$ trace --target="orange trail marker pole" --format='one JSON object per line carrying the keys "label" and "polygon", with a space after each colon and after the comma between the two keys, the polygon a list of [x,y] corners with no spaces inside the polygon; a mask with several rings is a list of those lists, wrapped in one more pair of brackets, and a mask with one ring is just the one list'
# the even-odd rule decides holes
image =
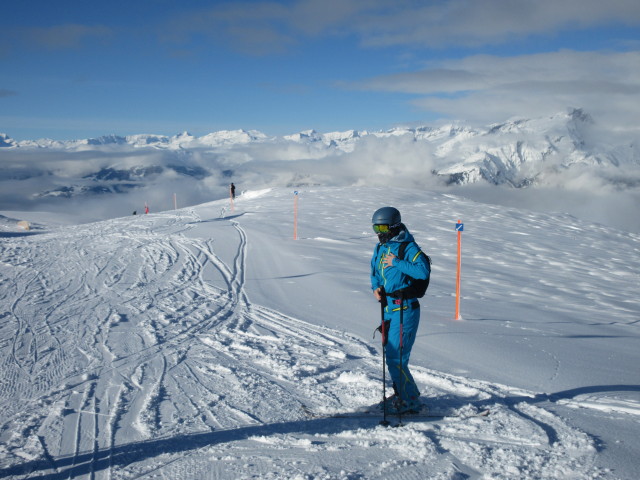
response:
{"label": "orange trail marker pole", "polygon": [[294,191],[294,240],[297,240],[297,226],[298,206],[298,191]]}
{"label": "orange trail marker pole", "polygon": [[456,288],[456,294],[455,317],[456,320],[460,320],[460,294],[461,272],[461,242],[463,227],[463,223],[459,219],[455,227],[456,229],[458,238],[457,245],[457,265]]}

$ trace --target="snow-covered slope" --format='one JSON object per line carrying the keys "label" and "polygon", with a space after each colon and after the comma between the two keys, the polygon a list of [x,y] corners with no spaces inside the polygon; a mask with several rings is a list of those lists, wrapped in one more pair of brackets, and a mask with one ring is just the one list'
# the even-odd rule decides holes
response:
{"label": "snow-covered slope", "polygon": [[[179,210],[75,226],[47,227],[43,218],[31,236],[10,227],[17,214],[5,214],[0,237],[0,478],[169,478],[173,479],[300,478],[506,479],[633,478],[638,469],[640,422],[640,347],[638,287],[640,236],[584,222],[566,215],[542,214],[475,203],[455,196],[406,189],[317,187],[299,190],[298,240],[292,240],[293,195],[290,188],[245,192],[232,207],[226,199]],[[436,412],[456,411],[462,417],[407,420],[403,428],[379,427],[377,418],[329,418],[332,412],[351,412],[380,399],[382,378],[379,339],[370,338],[380,315],[368,285],[368,263],[375,241],[369,225],[370,213],[383,204],[397,205],[410,229],[433,260],[433,280],[423,304],[422,322],[412,357],[414,373],[426,403]],[[456,237],[453,227],[458,218],[464,219],[462,321],[453,321]],[[485,407],[492,411],[486,418],[463,417]]]}

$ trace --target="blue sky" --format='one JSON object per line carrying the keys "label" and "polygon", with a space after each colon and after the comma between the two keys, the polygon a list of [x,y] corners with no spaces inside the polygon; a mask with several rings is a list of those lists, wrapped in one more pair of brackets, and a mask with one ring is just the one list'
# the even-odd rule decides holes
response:
{"label": "blue sky", "polygon": [[454,120],[483,124],[506,120],[514,116],[545,116],[572,107],[584,108],[598,121],[614,130],[638,136],[640,131],[640,3],[636,0],[481,0],[420,1],[406,0],[179,1],[158,0],[62,1],[6,1],[0,16],[0,131],[18,140],[41,138],[68,139],[146,133],[173,135],[186,130],[195,135],[228,129],[257,129],[269,135],[284,135],[312,128],[322,132],[351,129],[374,130],[409,124],[431,124]]}

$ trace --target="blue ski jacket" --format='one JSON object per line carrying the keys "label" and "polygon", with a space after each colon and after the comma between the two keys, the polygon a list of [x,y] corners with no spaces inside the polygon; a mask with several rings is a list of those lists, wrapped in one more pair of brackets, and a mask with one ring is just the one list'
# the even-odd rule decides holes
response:
{"label": "blue ski jacket", "polygon": [[[425,254],[421,250],[409,231],[405,227],[400,233],[384,244],[378,243],[374,251],[371,262],[371,285],[373,291],[382,286],[388,294],[410,285],[411,278],[420,279],[427,279],[430,274],[430,266]],[[398,256],[400,244],[408,241],[404,254],[404,259],[394,258],[392,268],[385,265],[385,258],[391,253]]]}

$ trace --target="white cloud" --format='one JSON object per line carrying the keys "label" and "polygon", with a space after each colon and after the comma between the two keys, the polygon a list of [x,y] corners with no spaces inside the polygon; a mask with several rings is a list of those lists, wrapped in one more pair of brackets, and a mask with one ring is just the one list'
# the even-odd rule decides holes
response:
{"label": "white cloud", "polygon": [[300,0],[287,4],[280,2],[230,2],[217,5],[211,9],[187,13],[172,24],[172,35],[184,39],[199,33],[228,38],[230,46],[246,52],[257,50],[266,53],[279,52],[299,42],[300,38],[322,35],[357,35],[363,45],[372,47],[407,46],[414,48],[454,46],[478,46],[503,43],[510,40],[540,34],[547,35],[559,32],[614,25],[638,25],[640,21],[640,4],[634,0],[540,0],[534,1],[488,0],[453,0],[430,2],[419,0]]}
{"label": "white cloud", "polygon": [[598,0],[538,0],[534,2],[502,0],[450,0],[439,2],[429,2],[413,1],[392,3],[398,8],[355,19],[354,28],[362,37],[364,44],[372,46],[397,46],[401,45],[437,47],[454,45],[477,46],[502,43],[508,40],[539,34],[552,34],[562,30],[574,30],[614,24],[633,25],[640,23],[640,3],[632,0],[613,0],[605,2]]}
{"label": "white cloud", "polygon": [[556,112],[568,107],[579,107],[585,109],[613,128],[638,132],[640,113],[640,52],[580,52],[563,50],[556,52],[508,57],[480,55],[430,64],[422,71],[378,77],[361,84],[360,88],[420,95],[412,101],[418,107],[450,117],[483,123],[498,121],[514,116],[534,117]]}

